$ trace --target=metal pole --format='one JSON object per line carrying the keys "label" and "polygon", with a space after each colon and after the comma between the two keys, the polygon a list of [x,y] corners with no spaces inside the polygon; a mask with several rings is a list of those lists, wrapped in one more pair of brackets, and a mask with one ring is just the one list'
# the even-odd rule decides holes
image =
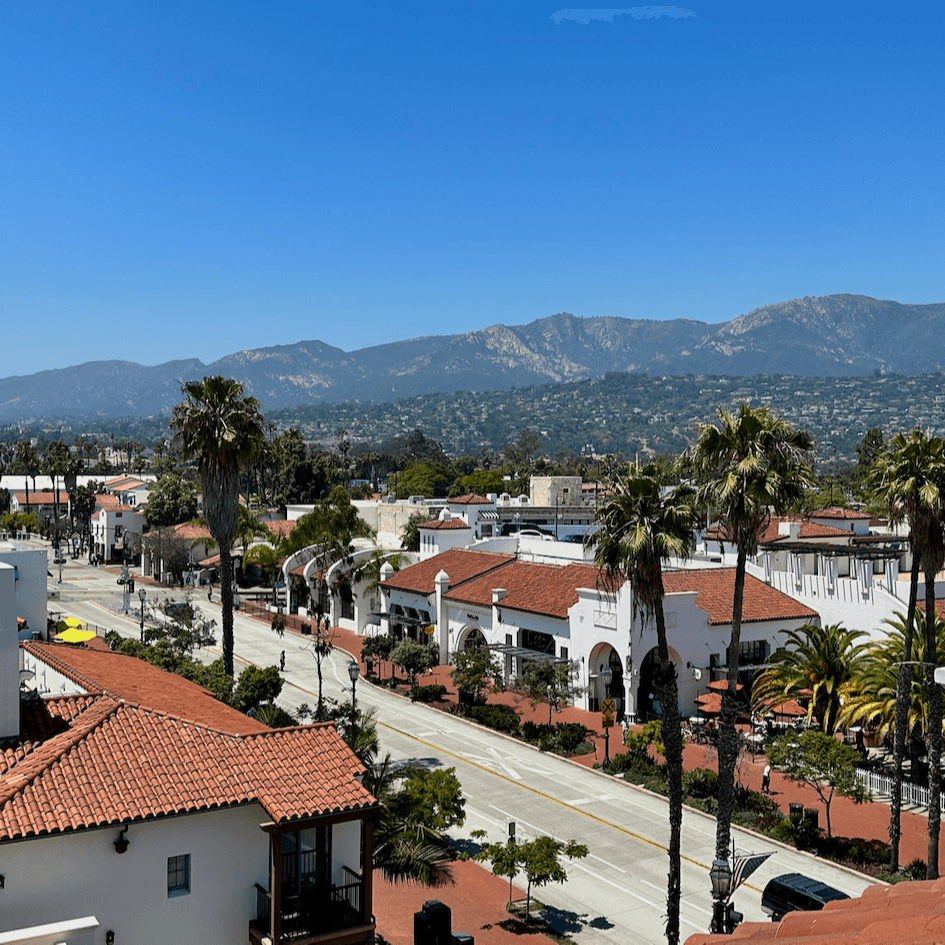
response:
{"label": "metal pole", "polygon": [[605,766],[609,764],[609,734],[610,728],[606,726],[604,731],[605,735],[605,755],[604,764]]}

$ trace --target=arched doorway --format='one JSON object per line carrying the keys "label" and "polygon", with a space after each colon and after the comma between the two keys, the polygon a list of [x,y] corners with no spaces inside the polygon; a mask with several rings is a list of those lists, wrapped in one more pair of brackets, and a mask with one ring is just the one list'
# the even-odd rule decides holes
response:
{"label": "arched doorway", "polygon": [[[589,707],[591,711],[599,711],[604,699],[612,697],[616,706],[618,718],[622,718],[625,711],[625,699],[623,665],[619,655],[614,647],[608,644],[601,644],[592,651],[590,670]],[[605,685],[603,675],[604,666],[609,666],[611,673],[610,685]]]}
{"label": "arched doorway", "polygon": [[465,650],[470,650],[486,646],[486,640],[481,630],[477,627],[470,627],[461,632],[459,648]]}

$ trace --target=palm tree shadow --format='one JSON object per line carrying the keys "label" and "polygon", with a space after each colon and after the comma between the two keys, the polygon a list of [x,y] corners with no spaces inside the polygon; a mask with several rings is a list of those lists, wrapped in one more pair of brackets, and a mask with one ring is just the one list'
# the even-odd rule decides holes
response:
{"label": "palm tree shadow", "polygon": [[581,932],[584,928],[605,929],[613,929],[615,925],[603,916],[599,916],[589,919],[587,913],[579,914],[571,910],[562,909],[546,905],[541,914],[542,922],[556,932],[563,934],[572,934]]}

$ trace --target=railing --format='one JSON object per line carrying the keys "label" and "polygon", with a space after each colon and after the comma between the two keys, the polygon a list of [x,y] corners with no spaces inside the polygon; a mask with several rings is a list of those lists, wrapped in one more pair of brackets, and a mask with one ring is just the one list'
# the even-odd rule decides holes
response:
{"label": "railing", "polygon": [[[894,777],[879,772],[857,768],[856,773],[858,781],[866,787],[872,794],[890,799],[893,793]],[[902,805],[929,808],[929,788],[903,779],[902,784]],[[945,794],[941,794],[941,807],[945,810]]]}
{"label": "railing", "polygon": [[[357,873],[344,866],[345,882],[340,885],[328,885],[321,887],[303,885],[300,894],[284,894],[280,903],[281,915],[282,940],[287,942],[304,940],[314,936],[350,928],[365,924],[363,905],[363,878]],[[256,899],[256,916],[253,925],[257,928],[269,928],[272,903],[270,891],[255,883]]]}

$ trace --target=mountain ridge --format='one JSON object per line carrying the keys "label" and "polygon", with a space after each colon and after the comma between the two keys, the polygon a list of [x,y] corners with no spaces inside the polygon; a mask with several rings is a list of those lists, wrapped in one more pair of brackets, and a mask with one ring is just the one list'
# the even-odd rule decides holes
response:
{"label": "mountain ridge", "polygon": [[160,416],[180,400],[180,382],[218,373],[236,377],[266,410],[327,401],[389,401],[433,392],[494,391],[533,384],[557,383],[601,377],[610,372],[642,372],[661,375],[725,375],[788,374],[825,377],[866,375],[874,371],[904,374],[936,373],[945,370],[945,303],[911,304],[847,293],[774,302],[715,325],[684,317],[665,321],[611,316],[579,317],[565,311],[515,327],[500,323],[463,333],[431,335],[346,351],[316,339],[233,352],[207,365],[195,358],[182,358],[149,367],[122,360],[99,361],[0,379],[0,422],[51,417]]}

